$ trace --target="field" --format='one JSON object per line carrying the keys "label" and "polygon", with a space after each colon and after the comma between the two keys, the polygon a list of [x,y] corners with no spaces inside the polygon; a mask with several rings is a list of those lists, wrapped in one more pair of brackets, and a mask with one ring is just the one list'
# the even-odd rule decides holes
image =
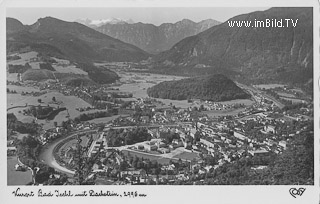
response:
{"label": "field", "polygon": [[286,93],[284,92],[277,92],[278,95],[284,97],[295,98],[295,95]]}
{"label": "field", "polygon": [[197,153],[189,152],[183,152],[179,154],[174,156],[173,158],[175,158],[180,159],[184,161],[185,160],[192,161],[190,160],[196,159],[196,160],[200,159],[199,155]]}
{"label": "field", "polygon": [[[62,121],[66,121],[68,118],[68,113],[70,117],[70,118],[74,118],[78,116],[83,113],[94,112],[98,111],[96,110],[92,110],[84,112],[80,112],[76,110],[74,110],[78,107],[92,107],[92,106],[80,98],[79,98],[75,96],[66,96],[60,93],[56,92],[50,92],[46,94],[45,94],[40,97],[35,97],[37,98],[41,98],[43,102],[44,106],[45,105],[52,101],[52,97],[54,96],[55,97],[57,101],[61,101],[62,103],[58,106],[61,107],[66,107],[68,111],[63,111],[58,114],[55,118],[54,120],[47,122],[43,120],[37,120],[44,124],[44,128],[47,129],[55,126],[53,124],[55,120],[59,125]],[[52,106],[56,106],[57,107],[58,105],[49,104]]]}
{"label": "field", "polygon": [[245,110],[245,108],[239,108],[241,109],[229,110],[217,110],[203,111],[202,113],[209,115],[207,116],[210,117],[216,117],[223,116],[232,115],[236,115],[240,112]]}
{"label": "field", "polygon": [[301,99],[291,98],[283,97],[279,97],[283,99],[292,101],[292,103],[301,103],[305,102],[305,101]]}
{"label": "field", "polygon": [[12,113],[16,116],[18,120],[24,123],[32,123],[35,118],[33,116],[23,115],[23,110],[27,108],[28,107],[23,107],[25,108],[16,108],[8,110],[7,113]]}
{"label": "field", "polygon": [[70,65],[66,66],[55,65],[53,64],[52,66],[57,72],[62,73],[71,73],[83,75],[88,75],[88,73],[78,68],[74,65]]}
{"label": "field", "polygon": [[[65,96],[58,92],[50,92],[45,94],[38,97],[28,96],[22,96],[19,94],[7,94],[7,108],[18,106],[25,106],[26,102],[29,105],[37,105],[39,104],[37,100],[41,98],[42,102],[41,105],[48,105],[55,107],[66,107],[69,111],[62,111],[56,116],[54,120],[49,121],[41,120],[37,120],[37,123],[42,124],[44,129],[49,129],[54,127],[55,120],[59,125],[63,121],[67,121],[68,117],[73,118],[78,116],[83,113],[96,112],[98,110],[93,110],[82,112],[75,110],[78,107],[91,107],[91,105],[79,98],[74,96]],[[21,111],[25,108],[15,108],[8,111],[8,113],[13,113],[17,116],[19,120],[23,119],[25,123],[26,122],[31,122],[34,118],[30,116],[25,116],[21,113],[18,112]],[[62,102],[59,105],[51,103],[53,95],[56,99],[56,100]],[[26,89],[30,91],[32,90],[31,87],[23,87],[20,89]]]}
{"label": "field", "polygon": [[180,159],[183,161],[187,160],[190,161],[194,159],[198,160],[200,158],[199,157],[197,153],[183,151],[182,148],[179,148],[167,154],[154,154],[154,155],[150,153],[140,152],[132,150],[129,150],[125,149],[121,151],[126,155],[130,154],[132,156],[136,156],[140,158],[149,159],[152,161],[156,161],[161,164],[169,164],[170,160],[173,161],[177,161]]}
{"label": "field", "polygon": [[[153,74],[137,73],[133,73],[128,72],[124,73],[119,73],[117,74],[121,77],[120,81],[125,83],[121,85],[113,88],[119,88],[119,91],[132,93],[134,97],[139,98],[144,98],[148,97],[147,93],[147,89],[150,87],[154,86],[154,85],[164,81],[179,80],[184,78],[186,77],[167,75]],[[161,99],[157,98],[157,100],[162,102],[167,105],[167,106],[172,104],[173,105],[177,107],[183,108],[187,108],[191,106],[191,104],[186,100],[180,100]],[[225,104],[242,103],[247,106],[251,105],[255,102],[249,99],[240,99],[238,100],[234,100],[230,101],[220,102],[221,104]]]}
{"label": "field", "polygon": [[25,106],[27,102],[28,105],[38,105],[37,98],[38,100],[38,97],[28,96],[22,96],[19,94],[7,94],[7,108],[9,108],[17,106]]}
{"label": "field", "polygon": [[15,165],[18,164],[17,158],[16,156],[12,157],[7,156],[7,185],[25,185],[32,181],[32,175],[30,171],[28,170],[24,172],[18,171],[15,170]]}
{"label": "field", "polygon": [[18,80],[17,75],[19,74],[15,73],[10,73],[6,72],[6,80],[11,81],[17,82]]}
{"label": "field", "polygon": [[21,94],[21,92],[33,92],[31,91],[35,92],[39,92],[39,89],[35,87],[24,86],[8,85],[7,84],[7,88],[11,89],[9,90],[13,90],[17,91],[17,93]]}
{"label": "field", "polygon": [[[134,97],[139,98],[144,98],[148,97],[147,93],[147,89],[150,87],[154,86],[154,85],[164,81],[179,80],[185,78],[185,77],[166,75],[155,74],[135,73],[125,72],[127,73],[119,73],[117,74],[121,77],[120,82],[121,82],[125,83],[121,85],[113,88],[119,88],[119,91],[132,93]],[[179,100],[161,99],[156,99],[166,104],[167,105],[171,104],[177,107],[183,108],[187,108],[191,105],[186,101],[188,100],[184,100],[178,101]]]}
{"label": "field", "polygon": [[[18,65],[25,65],[27,62],[32,68],[33,69],[40,69],[40,63],[43,63],[38,59],[37,54],[39,53],[32,51],[30,52],[28,52],[19,54],[17,55],[21,57],[21,59],[15,60],[7,61],[7,64]],[[52,64],[52,66],[57,72],[64,73],[71,73],[84,75],[88,75],[88,73],[78,68],[74,65],[70,64],[70,61],[56,58],[53,57],[53,59],[58,63]]]}
{"label": "field", "polygon": [[16,139],[22,140],[23,137],[27,137],[28,135],[29,134],[25,134],[17,133],[18,134],[11,136],[14,138],[18,138]]}
{"label": "field", "polygon": [[17,55],[22,58],[17,60],[8,61],[8,64],[19,65],[24,65],[25,63],[29,63],[31,66],[30,61],[32,61],[32,59],[37,59],[37,55],[38,53],[34,51],[30,51],[32,52],[29,52],[17,54]]}
{"label": "field", "polygon": [[159,156],[155,155],[145,154],[146,153],[136,151],[128,150],[122,150],[123,154],[126,155],[130,154],[130,155],[134,157],[135,156],[140,157],[138,158],[150,159],[150,161],[156,161],[161,164],[169,164],[170,158],[165,158],[158,155]]}
{"label": "field", "polygon": [[272,89],[278,87],[283,87],[286,85],[278,84],[262,84],[258,85],[254,85],[255,88],[257,88],[264,89],[262,88],[267,89]]}
{"label": "field", "polygon": [[32,51],[30,52],[28,52],[19,54],[17,55],[21,57],[21,59],[9,61],[7,61],[8,64],[15,65],[25,65],[27,62],[32,68],[33,69],[40,69],[40,62],[36,61],[38,60],[37,55],[39,53]]}
{"label": "field", "polygon": [[79,68],[78,69],[75,65],[71,64],[69,60],[60,59],[53,57],[51,58],[58,62],[52,65],[52,66],[57,72],[64,73],[71,73],[83,75],[88,75],[88,73]]}
{"label": "field", "polygon": [[97,123],[95,124],[102,123],[107,123],[121,116],[129,116],[127,115],[113,115],[115,116],[101,118],[97,118],[92,120],[89,120],[90,123]]}
{"label": "field", "polygon": [[237,100],[233,100],[220,102],[217,103],[224,104],[228,104],[230,105],[235,104],[244,104],[245,106],[249,106],[253,104],[255,102],[249,99],[235,99]]}

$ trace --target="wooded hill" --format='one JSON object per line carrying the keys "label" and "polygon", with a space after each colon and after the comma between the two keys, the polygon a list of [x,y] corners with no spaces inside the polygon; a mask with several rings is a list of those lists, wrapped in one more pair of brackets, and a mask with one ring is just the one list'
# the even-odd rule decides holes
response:
{"label": "wooded hill", "polygon": [[213,75],[197,77],[184,79],[176,81],[170,81],[162,82],[148,89],[147,92],[150,97],[168,99],[179,100],[194,99],[198,99],[214,101],[224,101],[236,99],[243,99],[250,98],[250,95],[246,93],[240,88],[231,80],[225,76],[220,74],[216,74],[218,75]]}

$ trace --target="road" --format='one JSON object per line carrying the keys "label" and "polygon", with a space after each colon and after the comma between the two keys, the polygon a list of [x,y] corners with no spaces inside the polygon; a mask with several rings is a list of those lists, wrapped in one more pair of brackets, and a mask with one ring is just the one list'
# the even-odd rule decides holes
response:
{"label": "road", "polygon": [[169,124],[165,125],[166,124],[162,125],[143,125],[139,126],[141,125],[131,126],[114,126],[106,128],[107,130],[112,129],[126,129],[141,128],[153,128],[168,127],[176,127],[180,126],[178,124],[174,125],[167,125]]}
{"label": "road", "polygon": [[[40,154],[39,156],[39,160],[51,167],[55,169],[60,172],[65,173],[70,176],[72,176],[75,172],[68,169],[64,167],[59,165],[54,158],[53,153],[54,148],[60,143],[68,138],[76,135],[80,133],[82,132],[79,132],[74,132],[74,133],[63,138],[60,138],[51,143],[50,143],[43,147],[43,149]],[[81,131],[83,132],[87,132],[85,131]]]}

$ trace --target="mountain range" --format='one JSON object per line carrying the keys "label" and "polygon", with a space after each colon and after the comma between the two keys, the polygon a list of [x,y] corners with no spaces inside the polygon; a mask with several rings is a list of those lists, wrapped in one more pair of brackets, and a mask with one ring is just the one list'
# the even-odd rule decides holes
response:
{"label": "mountain range", "polygon": [[[42,18],[32,25],[24,25],[16,19],[7,18],[7,53],[25,48],[77,62],[116,61],[130,61],[137,62],[148,59],[150,72],[158,72],[168,74],[189,75],[201,75],[222,73],[235,80],[253,83],[270,83],[270,82],[307,84],[312,85],[313,73],[313,9],[306,7],[293,7],[289,8],[279,7],[236,16],[221,24],[212,20],[195,23],[186,19],[173,24],[168,23],[158,26],[140,23],[126,23],[106,24],[95,28],[95,30],[77,22],[67,22],[50,17]],[[266,20],[282,21],[284,26],[286,19],[297,24],[282,27],[268,26],[254,26],[257,21],[266,22]],[[252,22],[251,26],[231,26],[230,22]],[[156,53],[163,50],[167,50],[155,55],[147,53]],[[193,32],[201,32],[195,35],[189,33]]]}
{"label": "mountain range", "polygon": [[90,26],[94,29],[100,32],[122,41],[128,43],[132,44],[148,52],[153,54],[170,49],[174,44],[185,38],[199,33],[213,26],[220,24],[218,21],[210,19],[204,20],[197,23],[187,19],[184,19],[180,21],[175,23],[164,23],[159,26],[156,26],[152,24],[138,23],[129,23],[121,20],[117,23],[106,23],[100,26]]}
{"label": "mountain range", "polygon": [[[284,8],[272,8],[265,11],[259,11],[236,16],[221,24],[213,27],[199,34],[186,38],[175,44],[172,48],[153,57],[154,62],[157,64],[156,69],[163,69],[165,73],[193,74],[222,73],[227,73],[240,80],[245,79],[252,81],[263,83],[268,82],[281,82],[304,83],[312,81],[313,75],[313,13],[312,8]],[[291,19],[295,22],[297,22],[295,28],[292,23],[288,27],[254,27],[254,21],[265,21],[267,19],[283,21],[283,26],[285,26],[285,19]],[[250,21],[253,25],[249,27],[232,27],[228,24],[232,21]]]}
{"label": "mountain range", "polygon": [[24,25],[16,19],[7,18],[7,52],[18,50],[21,48],[29,47],[34,50],[44,53],[78,62],[107,61],[138,61],[146,59],[150,56],[148,53],[131,44],[125,43],[119,40],[103,34],[79,23],[63,21],[52,17],[44,17],[46,18],[41,18],[35,23],[31,25]]}

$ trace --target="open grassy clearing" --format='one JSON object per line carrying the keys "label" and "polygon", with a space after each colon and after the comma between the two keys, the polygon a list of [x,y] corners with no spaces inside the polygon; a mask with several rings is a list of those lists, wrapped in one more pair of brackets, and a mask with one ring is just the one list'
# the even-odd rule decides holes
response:
{"label": "open grassy clearing", "polygon": [[[45,129],[49,128],[54,127],[54,122],[58,122],[58,126],[63,121],[64,121],[68,120],[68,116],[70,116],[70,118],[74,118],[85,112],[80,112],[76,110],[76,108],[83,107],[92,107],[91,105],[80,98],[79,98],[75,96],[66,96],[58,92],[50,92],[48,93],[36,98],[41,98],[43,106],[48,104],[51,106],[58,107],[66,107],[68,111],[62,111],[53,119],[55,120],[48,121],[48,122],[44,120],[38,120],[37,122],[44,124]],[[52,102],[52,98],[55,97],[57,102],[63,102],[59,104],[53,104]],[[89,112],[95,112],[98,110],[89,110],[91,111],[86,111]]]}
{"label": "open grassy clearing", "polygon": [[[119,91],[132,93],[134,97],[139,98],[144,98],[148,97],[147,93],[147,89],[150,87],[154,86],[154,85],[164,81],[179,80],[185,78],[185,77],[166,75],[155,74],[135,73],[125,72],[127,73],[119,73],[117,74],[121,77],[120,81],[122,82],[126,82],[126,84],[123,84],[114,88],[119,88]],[[178,100],[162,99],[158,98],[156,99],[168,105],[172,104],[177,107],[183,108],[187,108],[191,106],[192,105],[186,101],[188,100]],[[234,100],[222,102],[218,102],[224,104],[230,104],[239,103],[243,104],[247,106],[251,105],[255,102],[249,99],[237,99],[239,100]],[[135,80],[135,83],[131,82],[131,80]]]}
{"label": "open grassy clearing", "polygon": [[[38,99],[41,99],[42,101],[41,105],[49,105],[55,107],[66,107],[69,111],[62,111],[56,116],[54,120],[47,121],[45,120],[37,120],[37,123],[42,124],[44,129],[54,128],[54,124],[55,120],[59,125],[63,121],[68,120],[68,116],[72,118],[76,117],[83,113],[88,113],[95,112],[98,110],[93,110],[82,112],[75,110],[78,107],[92,107],[91,105],[79,98],[75,96],[66,96],[58,92],[50,92],[45,94],[38,97],[28,96],[22,96],[19,94],[7,94],[7,108],[18,106],[25,106],[26,102],[29,105],[39,105]],[[20,121],[22,119],[29,122],[35,119],[31,116],[25,116],[21,113],[18,112],[21,111],[25,108],[15,108],[8,111],[9,112],[14,112],[17,117]],[[62,103],[59,104],[52,104],[52,98],[55,97],[57,101]],[[24,88],[29,88],[28,86]],[[27,89],[30,90],[32,89]]]}
{"label": "open grassy clearing", "polygon": [[101,118],[97,118],[92,120],[89,120],[90,123],[97,123],[95,124],[102,123],[107,123],[119,117],[124,117],[129,115],[113,115],[115,116]]}
{"label": "open grassy clearing", "polygon": [[29,105],[38,105],[39,103],[37,101],[38,97],[28,96],[22,96],[19,94],[7,94],[7,108],[9,108],[17,106],[25,106],[26,102]]}
{"label": "open grassy clearing", "polygon": [[167,158],[161,157],[161,155],[156,155],[144,154],[146,153],[136,151],[122,150],[122,152],[126,155],[130,155],[134,157],[136,156],[140,158],[149,159],[151,160],[149,161],[156,161],[161,164],[168,164],[170,160],[171,159]]}
{"label": "open grassy clearing", "polygon": [[239,108],[241,109],[229,110],[217,110],[203,111],[202,113],[206,114],[210,117],[216,117],[223,116],[232,115],[236,115],[240,112],[245,110],[245,108]]}
{"label": "open grassy clearing", "polygon": [[160,101],[167,105],[170,105],[171,104],[176,107],[181,108],[187,108],[191,106],[190,102],[189,104],[187,100],[176,100],[164,99],[156,98],[156,100]]}
{"label": "open grassy clearing", "polygon": [[237,99],[235,100],[225,101],[219,102],[217,103],[226,104],[230,104],[228,105],[237,104],[244,104],[245,106],[249,106],[253,104],[255,102],[249,99]]}
{"label": "open grassy clearing", "polygon": [[34,87],[22,86],[11,85],[7,85],[7,88],[11,89],[9,90],[14,90],[19,94],[21,94],[23,92],[39,92],[39,89]]}
{"label": "open grassy clearing", "polygon": [[290,89],[297,92],[304,93],[301,89],[297,88],[293,88],[295,89]]}
{"label": "open grassy clearing", "polygon": [[279,87],[283,87],[286,85],[280,84],[261,84],[257,85],[252,85],[256,88],[257,88],[264,89],[262,88],[267,89],[271,89]]}
{"label": "open grassy clearing", "polygon": [[69,60],[61,59],[53,57],[50,57],[56,61],[56,63],[52,64],[52,66],[57,72],[64,73],[71,73],[83,75],[88,75],[88,73],[79,68],[78,69],[75,65],[71,64]]}
{"label": "open grassy clearing", "polygon": [[53,64],[52,66],[57,72],[62,73],[72,73],[82,75],[88,75],[88,73],[84,71],[79,68],[78,69],[75,65],[71,65],[65,66],[57,65]]}
{"label": "open grassy clearing", "polygon": [[37,59],[37,55],[38,53],[34,51],[32,51],[30,52],[23,53],[17,54],[12,54],[11,56],[17,55],[22,58],[21,59],[15,60],[7,61],[8,64],[19,65],[25,65],[23,64],[28,63],[31,65],[29,62],[33,60],[33,59]]}
{"label": "open grassy clearing", "polygon": [[22,138],[25,137],[26,137],[30,134],[22,134],[17,132],[16,134],[10,136],[13,138],[16,138],[20,140],[24,139]]}
{"label": "open grassy clearing", "polygon": [[32,121],[36,118],[35,117],[26,115],[23,115],[23,110],[27,109],[29,107],[26,107],[22,108],[16,108],[8,110],[7,113],[13,113],[18,119],[20,121],[24,123],[29,123],[34,122]]}
{"label": "open grassy clearing", "polygon": [[[136,156],[140,158],[149,159],[151,160],[149,161],[156,161],[161,164],[169,164],[170,160],[173,161],[178,161],[181,157],[181,160],[186,161],[186,160],[191,161],[194,159],[197,160],[201,159],[197,153],[182,151],[183,152],[179,152],[181,150],[177,150],[177,149],[170,153],[166,154],[154,154],[141,152],[133,150],[127,150],[125,149],[121,151],[126,155],[130,155],[134,157]],[[177,151],[179,151],[178,152],[174,152]]]}
{"label": "open grassy clearing", "polygon": [[10,73],[6,72],[6,80],[11,81],[17,82],[18,80],[17,75],[19,74],[15,73]]}
{"label": "open grassy clearing", "polygon": [[284,97],[295,98],[295,95],[283,92],[277,92],[277,93],[281,98],[281,96]]}
{"label": "open grassy clearing", "polygon": [[283,99],[292,101],[294,103],[301,103],[306,102],[304,100],[293,98],[281,97],[279,97]]}
{"label": "open grassy clearing", "polygon": [[15,170],[15,165],[18,164],[17,157],[15,156],[11,156],[13,157],[8,156],[7,159],[7,185],[25,185],[32,181],[32,175],[30,171],[28,170],[24,172]]}
{"label": "open grassy clearing", "polygon": [[198,160],[200,159],[199,155],[197,153],[191,152],[183,152],[179,154],[174,156],[173,158],[175,158],[180,159],[184,161],[185,160],[192,161],[193,159]]}

